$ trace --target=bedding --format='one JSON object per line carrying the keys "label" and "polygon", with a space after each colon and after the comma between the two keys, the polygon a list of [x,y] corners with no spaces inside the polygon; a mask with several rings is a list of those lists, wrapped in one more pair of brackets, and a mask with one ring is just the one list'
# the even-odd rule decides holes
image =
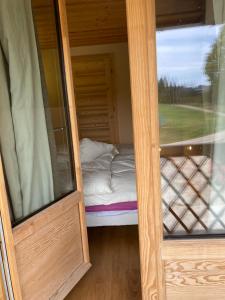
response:
{"label": "bedding", "polygon": [[84,176],[83,175],[84,191],[84,195],[86,196],[97,195],[95,194],[102,195],[112,193],[111,184],[111,174],[110,170],[101,170],[95,169],[97,170],[87,170],[83,172]]}
{"label": "bedding", "polygon": [[114,154],[110,153],[108,153],[101,155],[101,156],[94,160],[89,162],[86,162],[82,163],[82,170],[86,171],[89,170],[109,170],[111,173],[111,164],[114,157]]}
{"label": "bedding", "polygon": [[[88,172],[95,170],[99,174],[104,174],[105,171],[110,172],[111,178],[111,182],[106,183],[111,186],[111,192],[101,193],[100,192],[91,194],[85,193],[86,216],[87,222],[87,226],[91,227],[96,226],[116,226],[137,224],[137,208],[136,185],[135,173],[134,152],[132,145],[117,145],[118,151],[117,155],[113,155],[105,154],[99,157],[95,160],[88,163],[82,163],[83,176],[84,180],[84,189],[86,184],[86,177],[88,176]],[[104,188],[107,188],[105,182],[99,181],[97,177],[95,177],[93,172],[92,183],[99,191]]]}
{"label": "bedding", "polygon": [[110,153],[106,153],[96,159],[96,160],[89,162],[82,163],[83,176],[84,186],[84,194],[85,196],[98,195],[103,195],[112,193],[111,182],[111,166],[114,155],[114,154]]}
{"label": "bedding", "polygon": [[80,153],[81,163],[87,163],[93,161],[98,157],[99,157],[104,154],[111,153],[113,156],[118,153],[118,152],[115,146],[114,145],[96,141],[94,141],[88,138],[85,138],[80,141]]}
{"label": "bedding", "polygon": [[[98,205],[111,205],[117,203],[131,202],[137,200],[136,191],[135,164],[134,166],[134,153],[132,147],[124,146],[119,146],[119,153],[109,162],[109,158],[105,155],[99,157],[96,161],[86,164],[82,164],[83,176],[85,183],[85,178],[90,170],[96,170],[100,173],[103,173],[103,171],[109,171],[111,176],[111,192],[110,192],[102,193],[92,193],[85,194],[85,203],[86,207]],[[99,186],[99,191],[104,187],[100,188],[101,182],[94,176],[93,172],[92,181],[93,185]],[[105,186],[105,181],[101,183]],[[108,164],[106,163],[108,158]],[[106,191],[106,185],[105,188]]]}

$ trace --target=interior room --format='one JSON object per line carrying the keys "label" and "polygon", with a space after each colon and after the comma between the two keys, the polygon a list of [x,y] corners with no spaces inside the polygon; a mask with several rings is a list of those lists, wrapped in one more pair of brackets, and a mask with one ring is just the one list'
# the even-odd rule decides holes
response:
{"label": "interior room", "polygon": [[[90,251],[92,259],[92,269],[69,295],[67,299],[91,299],[95,298],[106,299],[112,298],[137,299],[141,298],[138,236],[138,230],[137,226],[138,220],[134,157],[132,119],[129,61],[125,1],[97,1],[83,3],[79,1],[67,1],[68,13],[68,23],[72,60],[72,64],[78,123],[78,129],[80,141],[81,163],[83,174],[84,194]],[[106,171],[104,166],[108,164],[108,153],[100,149],[102,145],[98,142],[104,142],[113,154],[110,153],[110,172]],[[109,144],[114,146],[111,151]],[[93,157],[95,147],[97,152]],[[111,178],[111,185],[107,177]],[[88,284],[89,290],[85,289]],[[101,151],[104,155],[99,155]]]}
{"label": "interior room", "polygon": [[[215,252],[215,246],[209,238],[223,237],[225,230],[224,152],[225,134],[224,84],[225,14],[225,0],[199,0],[189,1],[173,0],[82,0],[0,0],[0,248],[0,296],[5,293],[4,300],[74,299],[89,300],[128,300],[149,299],[188,300],[195,294],[193,300],[211,300],[216,285],[224,291],[224,255],[225,242],[215,240],[220,250]],[[210,297],[202,299],[202,291],[208,287]]]}

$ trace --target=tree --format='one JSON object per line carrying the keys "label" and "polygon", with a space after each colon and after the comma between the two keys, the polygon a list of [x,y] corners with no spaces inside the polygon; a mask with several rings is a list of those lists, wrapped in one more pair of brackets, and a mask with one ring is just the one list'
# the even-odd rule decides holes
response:
{"label": "tree", "polygon": [[223,61],[225,58],[225,27],[224,25],[217,39],[214,43],[210,52],[207,57],[205,67],[205,74],[207,75],[210,85],[210,94],[208,98],[211,105],[216,103],[217,102],[217,98],[219,79],[221,72],[225,71],[222,66]]}

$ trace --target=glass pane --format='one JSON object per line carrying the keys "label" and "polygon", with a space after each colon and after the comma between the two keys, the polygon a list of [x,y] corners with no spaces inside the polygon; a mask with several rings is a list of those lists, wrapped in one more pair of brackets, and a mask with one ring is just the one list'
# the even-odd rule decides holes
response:
{"label": "glass pane", "polygon": [[161,182],[165,237],[194,235],[198,236],[224,234],[225,230],[225,88],[225,1],[187,1],[168,1],[171,10],[163,11],[163,6],[158,3],[157,12],[157,53],[159,104],[161,159]]}
{"label": "glass pane", "polygon": [[68,109],[67,96],[64,79],[64,73],[57,10],[54,0],[48,1],[41,0],[25,1],[13,1],[3,0],[4,4],[0,12],[1,31],[0,36],[0,79],[3,83],[0,98],[0,132],[1,152],[3,159],[11,208],[12,223],[15,224],[63,197],[76,189],[75,183]]}

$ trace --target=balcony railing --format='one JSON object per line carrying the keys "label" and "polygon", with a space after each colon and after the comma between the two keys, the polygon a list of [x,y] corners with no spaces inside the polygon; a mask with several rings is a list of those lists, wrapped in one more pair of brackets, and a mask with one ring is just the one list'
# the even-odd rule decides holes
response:
{"label": "balcony railing", "polygon": [[[165,236],[194,235],[221,234],[225,233],[225,166],[220,162],[216,162],[213,155],[215,144],[202,144],[204,145],[174,146],[162,147],[161,152],[161,189],[163,205],[164,225],[164,232]],[[225,155],[225,146],[220,144],[221,149],[224,149],[224,157]]]}

